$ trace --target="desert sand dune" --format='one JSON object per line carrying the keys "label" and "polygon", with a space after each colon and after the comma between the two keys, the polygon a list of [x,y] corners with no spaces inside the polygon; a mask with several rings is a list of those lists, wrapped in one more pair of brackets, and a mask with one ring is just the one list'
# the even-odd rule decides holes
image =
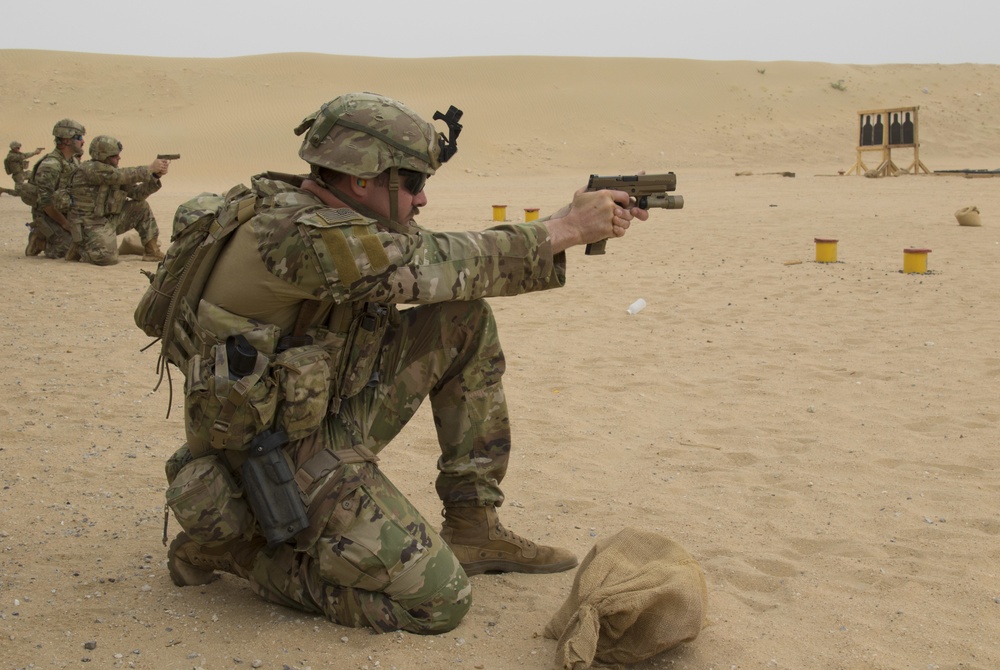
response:
{"label": "desert sand dune", "polygon": [[[423,224],[445,230],[491,226],[492,204],[505,203],[509,221],[521,221],[523,208],[556,209],[592,174],[676,171],[685,209],[657,212],[596,259],[571,250],[568,286],[558,291],[493,302],[508,360],[506,384],[515,442],[502,519],[515,531],[586,554],[597,539],[634,525],[674,537],[700,561],[709,582],[709,621],[698,640],[641,664],[639,668],[999,668],[1000,457],[997,453],[1000,365],[1000,179],[926,175],[874,179],[837,175],[854,165],[858,110],[920,106],[920,158],[931,170],[1000,168],[1000,66],[535,58],[397,60],[292,54],[214,60],[146,58],[0,50],[0,105],[3,141],[50,147],[53,122],[67,116],[125,143],[122,165],[147,164],[157,152],[181,152],[151,204],[166,236],[175,206],[198,191],[220,192],[262,170],[303,171],[292,130],[305,115],[342,91],[371,90],[402,99],[426,116],[453,103],[465,112],[459,155],[429,182]],[[574,574],[475,576],[473,609],[458,629],[443,636],[374,635],[259,601],[242,582],[228,576],[206,587],[177,589],[168,578],[163,544],[163,461],[183,440],[180,376],[175,370],[172,412],[165,383],[156,393],[155,352],[131,319],[151,265],[129,256],[110,269],[23,256],[28,209],[14,198],[0,197],[0,280],[7,294],[0,331],[0,666],[12,668],[178,668],[514,669],[552,667],[555,644],[540,634],[568,593]],[[432,519],[436,519],[434,431],[425,407],[381,459],[387,474]],[[903,249],[928,247],[928,274],[903,274]],[[838,239],[838,263],[815,263],[815,237]],[[982,211],[982,228],[958,226],[953,212],[973,203]],[[632,317],[624,310],[640,296],[649,306]]]}

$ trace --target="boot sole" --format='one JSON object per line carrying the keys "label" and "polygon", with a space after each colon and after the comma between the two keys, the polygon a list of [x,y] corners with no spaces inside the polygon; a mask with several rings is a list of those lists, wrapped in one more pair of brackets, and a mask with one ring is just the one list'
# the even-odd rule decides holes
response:
{"label": "boot sole", "polygon": [[487,560],[461,564],[467,576],[472,576],[490,573],[550,574],[562,572],[575,568],[578,564],[578,560],[574,558],[556,563],[544,565],[535,565],[506,560]]}

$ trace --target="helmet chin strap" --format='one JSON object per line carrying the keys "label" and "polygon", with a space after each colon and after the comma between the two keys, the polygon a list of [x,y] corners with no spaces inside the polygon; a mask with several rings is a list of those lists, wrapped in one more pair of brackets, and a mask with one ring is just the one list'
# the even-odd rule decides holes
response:
{"label": "helmet chin strap", "polygon": [[399,181],[398,169],[395,165],[390,168],[389,181],[390,218],[393,222],[398,220],[398,203]]}
{"label": "helmet chin strap", "polygon": [[408,226],[397,223],[398,213],[398,194],[399,184],[398,171],[396,167],[392,167],[390,172],[389,185],[390,209],[390,219],[376,212],[349,195],[342,190],[324,181],[318,173],[314,172],[309,177],[315,181],[355,211],[382,224],[388,230],[401,234],[409,234],[413,232]]}

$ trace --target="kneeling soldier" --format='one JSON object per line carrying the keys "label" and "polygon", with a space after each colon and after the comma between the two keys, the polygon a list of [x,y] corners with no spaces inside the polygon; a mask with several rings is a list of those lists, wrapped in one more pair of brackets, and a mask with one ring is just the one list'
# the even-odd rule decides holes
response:
{"label": "kneeling soldier", "polygon": [[98,265],[111,265],[118,262],[117,235],[133,229],[139,233],[144,249],[143,261],[158,261],[164,258],[158,242],[159,231],[154,216],[145,198],[161,188],[160,177],[167,173],[170,161],[157,159],[147,166],[118,168],[122,145],[116,138],[101,134],[93,139],[89,148],[91,159],[81,164],[70,180],[69,189],[73,204],[68,218],[76,230],[73,238],[78,240],[66,255],[66,260],[83,260]]}

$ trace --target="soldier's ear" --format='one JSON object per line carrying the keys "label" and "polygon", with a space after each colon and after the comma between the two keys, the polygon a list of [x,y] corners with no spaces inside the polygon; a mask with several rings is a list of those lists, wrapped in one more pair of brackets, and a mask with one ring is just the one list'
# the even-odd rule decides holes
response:
{"label": "soldier's ear", "polygon": [[349,181],[346,182],[345,186],[347,186],[349,190],[349,194],[352,194],[356,198],[364,198],[367,194],[367,187],[368,180],[363,178],[351,177]]}

